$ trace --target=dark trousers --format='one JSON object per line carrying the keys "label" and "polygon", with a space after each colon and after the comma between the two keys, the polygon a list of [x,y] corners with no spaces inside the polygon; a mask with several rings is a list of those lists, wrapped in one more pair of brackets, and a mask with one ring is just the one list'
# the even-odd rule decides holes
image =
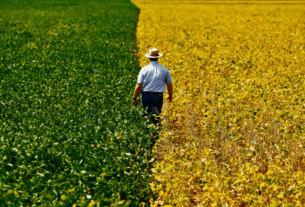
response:
{"label": "dark trousers", "polygon": [[143,115],[147,115],[150,113],[152,113],[150,118],[155,125],[158,123],[160,123],[160,118],[155,116],[159,115],[161,112],[163,104],[163,93],[162,93],[143,92],[142,93],[142,99],[141,104],[143,108],[146,108],[147,106],[147,114],[145,114]]}

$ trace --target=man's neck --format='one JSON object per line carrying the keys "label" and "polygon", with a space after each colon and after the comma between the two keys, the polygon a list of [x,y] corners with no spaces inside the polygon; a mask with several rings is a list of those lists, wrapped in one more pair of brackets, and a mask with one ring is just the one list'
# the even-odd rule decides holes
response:
{"label": "man's neck", "polygon": [[148,59],[151,61],[149,62],[158,62],[158,58],[154,58],[150,59],[152,58]]}
{"label": "man's neck", "polygon": [[158,64],[158,61],[150,61],[150,64]]}

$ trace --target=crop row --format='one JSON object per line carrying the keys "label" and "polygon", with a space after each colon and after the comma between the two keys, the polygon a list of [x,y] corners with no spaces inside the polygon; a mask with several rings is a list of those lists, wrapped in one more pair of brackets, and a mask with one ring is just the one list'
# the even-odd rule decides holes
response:
{"label": "crop row", "polygon": [[55,0],[14,2],[6,0],[0,3],[0,134],[0,206],[73,206],[71,205],[84,206],[95,204],[99,206],[108,206],[115,204],[136,206],[143,202],[147,202],[150,189],[148,181],[150,168],[152,161],[150,137],[156,132],[148,128],[149,120],[142,117],[142,109],[132,107],[132,97],[137,75],[140,68],[135,54],[137,47],[135,40],[135,33],[139,10],[130,1],[124,0],[106,1],[84,0],[70,1],[59,1]]}
{"label": "crop row", "polygon": [[154,179],[151,185],[157,199],[151,201],[152,206],[164,205],[191,206],[303,206],[305,185],[304,175],[305,167],[305,138],[304,71],[305,65],[304,8],[299,5],[282,6],[278,5],[267,5],[221,4],[217,5],[199,4],[187,4],[188,1],[178,1],[175,5],[169,1],[144,3],[134,0],[141,10],[137,32],[137,36],[141,66],[147,64],[146,59],[141,56],[147,47],[157,47],[164,55],[159,61],[170,70],[174,81],[174,102],[165,104],[163,112],[167,119],[154,150],[157,161],[154,167]]}

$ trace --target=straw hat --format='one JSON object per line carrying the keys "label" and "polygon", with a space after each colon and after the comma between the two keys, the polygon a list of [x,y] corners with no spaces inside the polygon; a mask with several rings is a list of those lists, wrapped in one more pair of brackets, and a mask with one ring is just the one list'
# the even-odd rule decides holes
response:
{"label": "straw hat", "polygon": [[158,58],[164,55],[160,53],[159,53],[158,49],[154,48],[153,48],[151,49],[150,49],[148,54],[145,54],[145,57],[152,58]]}

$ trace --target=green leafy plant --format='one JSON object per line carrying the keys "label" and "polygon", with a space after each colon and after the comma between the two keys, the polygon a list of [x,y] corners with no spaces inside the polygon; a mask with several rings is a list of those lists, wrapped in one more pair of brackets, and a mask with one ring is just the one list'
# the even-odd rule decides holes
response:
{"label": "green leafy plant", "polygon": [[115,205],[128,206],[138,206],[142,202],[147,203],[151,192],[148,181],[152,162],[152,149],[151,135],[157,133],[148,127],[150,123],[148,118],[142,117],[143,109],[133,107],[131,99],[136,78],[140,68],[135,54],[137,50],[135,35],[139,9],[127,0],[102,1],[88,0],[68,0],[64,1],[52,0],[45,1],[29,0],[15,3],[5,0],[0,5],[0,159],[0,183],[1,189],[0,206],[86,206],[90,205],[105,206]]}

